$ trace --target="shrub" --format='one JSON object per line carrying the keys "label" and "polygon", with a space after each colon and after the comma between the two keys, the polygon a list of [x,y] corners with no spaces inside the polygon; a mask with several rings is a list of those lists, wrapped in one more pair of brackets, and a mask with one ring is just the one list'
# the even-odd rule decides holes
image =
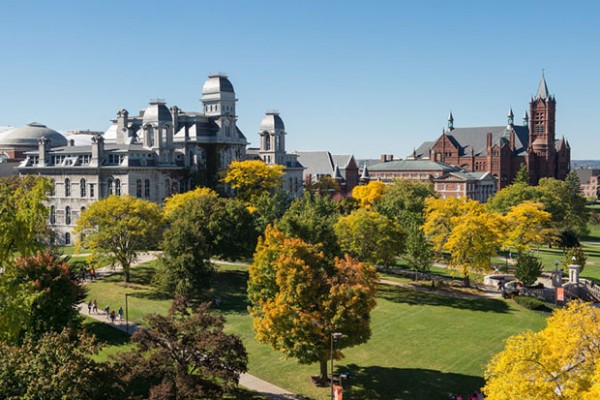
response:
{"label": "shrub", "polygon": [[546,311],[547,308],[544,302],[536,298],[524,296],[515,296],[514,301],[518,304],[530,310]]}

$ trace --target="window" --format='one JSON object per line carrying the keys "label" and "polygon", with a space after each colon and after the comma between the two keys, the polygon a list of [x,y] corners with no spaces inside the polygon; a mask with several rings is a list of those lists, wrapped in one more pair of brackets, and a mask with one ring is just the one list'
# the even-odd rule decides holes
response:
{"label": "window", "polygon": [[65,236],[65,243],[66,245],[70,245],[71,243],[71,237],[70,233],[66,232],[64,238]]}
{"label": "window", "polygon": [[54,205],[53,204],[50,208],[50,224],[54,225],[56,222],[56,210]]}
{"label": "window", "polygon": [[71,223],[71,209],[68,205],[65,209],[65,223],[66,225],[70,225]]}
{"label": "window", "polygon": [[83,178],[81,178],[80,183],[80,197],[85,198],[87,194],[86,191],[86,180]]}
{"label": "window", "polygon": [[141,198],[142,196],[142,182],[139,178],[136,182],[136,197]]}
{"label": "window", "polygon": [[65,197],[70,197],[71,193],[71,183],[69,178],[66,178],[64,182]]}
{"label": "window", "polygon": [[170,179],[166,179],[165,182],[165,197],[170,197],[171,193],[171,183]]}
{"label": "window", "polygon": [[121,183],[120,179],[116,179],[115,182],[115,194],[118,196],[122,195],[121,194]]}
{"label": "window", "polygon": [[150,180],[148,179],[146,179],[144,183],[144,194],[145,198],[149,198],[150,196]]}
{"label": "window", "polygon": [[110,177],[107,181],[107,193],[109,196],[114,194],[113,191],[113,181]]}
{"label": "window", "polygon": [[90,184],[90,197],[92,197],[93,198],[95,194],[94,191],[94,184]]}
{"label": "window", "polygon": [[52,179],[51,182],[50,196],[55,196],[56,187],[56,183],[54,179]]}

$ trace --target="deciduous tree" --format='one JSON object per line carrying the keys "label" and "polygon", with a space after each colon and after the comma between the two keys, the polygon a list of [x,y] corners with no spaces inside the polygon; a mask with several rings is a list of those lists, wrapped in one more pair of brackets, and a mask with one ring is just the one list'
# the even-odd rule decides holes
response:
{"label": "deciduous tree", "polygon": [[556,310],[547,321],[547,327],[537,333],[529,331],[513,336],[507,340],[504,350],[492,358],[485,371],[486,385],[483,390],[489,400],[524,399],[582,399],[589,400],[596,399],[600,391],[600,326],[600,310],[587,303],[572,301],[565,308]]}
{"label": "deciduous tree", "polygon": [[327,379],[327,362],[330,358],[330,335],[335,332],[344,333],[336,345],[335,358],[342,358],[341,349],[366,342],[370,336],[370,312],[375,306],[375,292],[376,272],[374,268],[360,263],[348,257],[335,260],[333,266],[316,247],[301,240],[288,238],[275,227],[267,227],[264,240],[260,238],[253,264],[249,268],[250,277],[248,287],[253,325],[259,341],[267,343],[303,364],[319,362],[321,378]]}
{"label": "deciduous tree", "polygon": [[533,285],[541,275],[543,271],[543,265],[539,259],[532,254],[524,253],[519,253],[515,267],[515,277],[525,285],[528,286]]}
{"label": "deciduous tree", "polygon": [[109,196],[109,197],[95,202],[83,213],[76,226],[75,233],[79,235],[80,239],[77,243],[78,248],[84,247],[90,250],[94,255],[107,258],[112,263],[118,263],[122,266],[126,282],[130,282],[130,267],[140,251],[151,249],[155,247],[160,239],[162,231],[162,213],[158,206],[154,203],[129,196]]}
{"label": "deciduous tree", "polygon": [[429,273],[432,264],[433,256],[433,250],[430,242],[425,235],[417,218],[407,220],[405,227],[406,233],[406,249],[402,257],[411,269],[415,270],[415,277],[418,277],[418,273]]}
{"label": "deciduous tree", "polygon": [[169,218],[174,211],[193,200],[204,196],[213,197],[218,197],[218,193],[211,189],[206,187],[199,187],[195,189],[187,192],[175,194],[170,197],[165,199],[164,210],[165,218]]}
{"label": "deciduous tree", "polygon": [[392,264],[396,256],[402,253],[404,249],[405,234],[394,221],[374,211],[370,211],[365,209],[360,209],[353,212],[349,215],[340,217],[334,228],[340,245],[342,250],[358,260],[365,263],[388,265]]}
{"label": "deciduous tree", "polygon": [[550,228],[551,214],[543,210],[543,204],[529,201],[525,201],[512,207],[505,217],[505,221],[508,228],[506,231],[505,247],[514,247],[519,253],[530,249],[531,245],[541,245],[550,234],[549,228]]}
{"label": "deciduous tree", "polygon": [[360,206],[370,210],[377,202],[381,200],[386,189],[386,185],[380,181],[370,181],[367,185],[355,186],[352,192],[352,196],[359,201]]}
{"label": "deciduous tree", "polygon": [[375,211],[404,224],[409,218],[418,217],[423,223],[423,212],[425,208],[425,199],[432,197],[437,197],[432,184],[428,182],[427,183],[403,179],[396,179],[392,184],[387,186],[382,197],[375,206]]}
{"label": "deciduous tree", "polygon": [[264,192],[270,192],[280,187],[283,182],[283,166],[278,164],[270,166],[259,160],[249,160],[245,161],[233,161],[229,166],[223,181],[238,191],[238,196],[243,200],[251,203]]}

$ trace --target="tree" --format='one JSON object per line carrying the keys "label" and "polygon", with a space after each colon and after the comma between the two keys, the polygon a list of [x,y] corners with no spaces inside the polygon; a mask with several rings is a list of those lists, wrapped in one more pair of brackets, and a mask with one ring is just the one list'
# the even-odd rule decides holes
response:
{"label": "tree", "polygon": [[340,217],[334,228],[342,251],[346,252],[351,256],[362,262],[373,264],[389,265],[393,263],[395,257],[403,252],[405,235],[398,225],[392,220],[376,212],[362,209],[353,212],[349,215]]}
{"label": "tree", "polygon": [[339,208],[336,202],[328,196],[322,196],[306,192],[301,198],[295,200],[279,222],[278,227],[289,237],[294,237],[299,238],[306,242],[320,247],[328,259],[333,260],[334,257],[342,255],[340,249],[335,232],[334,226],[339,217]]}
{"label": "tree", "polygon": [[526,286],[530,286],[534,284],[541,275],[543,271],[543,265],[539,259],[532,254],[524,253],[519,253],[515,267],[515,275],[516,279],[522,282]]}
{"label": "tree", "polygon": [[530,245],[539,245],[543,243],[545,239],[549,234],[549,227],[551,219],[551,214],[543,210],[543,204],[526,201],[512,207],[505,217],[506,224],[509,228],[506,233],[505,247],[513,247],[519,252],[530,250]]}
{"label": "tree", "polygon": [[166,198],[164,204],[164,216],[168,219],[173,212],[184,205],[192,200],[205,196],[212,197],[219,197],[218,193],[211,189],[206,187],[199,187],[195,189],[187,192],[174,194],[170,197]]}
{"label": "tree", "polygon": [[51,189],[51,184],[48,180],[33,176],[13,177],[0,179],[0,268],[6,267],[13,259],[15,255],[28,256],[33,255],[43,247],[42,241],[51,235],[47,225],[48,210],[43,203],[46,199],[46,195]]}
{"label": "tree", "polygon": [[253,206],[249,208],[255,217],[257,231],[262,234],[268,225],[277,223],[279,220],[285,213],[291,204],[291,200],[287,193],[281,189],[270,193],[266,192],[262,194],[254,201]]}
{"label": "tree", "polygon": [[379,181],[370,181],[367,185],[355,186],[352,192],[352,196],[359,201],[360,206],[369,209],[373,207],[383,196],[386,186],[383,182]]}
{"label": "tree", "polygon": [[282,186],[283,182],[283,166],[278,164],[270,166],[259,160],[249,160],[245,161],[232,161],[227,170],[223,182],[229,185],[234,189],[238,191],[238,196],[243,200],[251,203],[264,192],[270,192]]}
{"label": "tree", "polygon": [[409,218],[418,217],[423,223],[423,212],[425,208],[425,199],[432,197],[438,197],[431,182],[421,182],[403,179],[396,179],[392,184],[387,186],[382,197],[375,206],[375,210],[381,214],[393,219],[401,223],[406,222]]}
{"label": "tree", "polygon": [[224,334],[224,318],[220,315],[209,311],[209,303],[204,303],[196,308],[191,308],[185,298],[179,297],[174,300],[167,316],[152,314],[146,316],[148,328],[139,330],[133,335],[132,340],[139,345],[119,360],[120,367],[126,372],[122,379],[131,387],[142,382],[149,386],[149,399],[179,399],[218,398],[238,383],[240,374],[246,372],[248,359],[246,351],[239,336]]}
{"label": "tree", "polygon": [[186,295],[194,295],[209,286],[210,278],[214,268],[210,261],[212,257],[235,259],[250,257],[255,246],[258,234],[254,226],[254,220],[244,203],[236,199],[226,199],[209,196],[203,196],[189,199],[170,214],[168,228],[165,232],[161,246],[163,250],[157,280],[163,290],[173,294]]}
{"label": "tree", "polygon": [[488,400],[522,399],[597,399],[600,392],[600,326],[597,322],[600,318],[600,310],[587,303],[572,301],[564,309],[557,309],[547,321],[547,327],[536,333],[529,331],[513,336],[507,340],[504,350],[492,358],[485,371],[486,384],[483,390]]}
{"label": "tree", "polygon": [[118,263],[122,266],[126,282],[130,282],[130,266],[137,256],[138,252],[154,248],[160,239],[162,231],[162,213],[158,206],[154,203],[129,196],[110,196],[104,199],[94,202],[82,215],[78,221],[74,233],[80,235],[80,239],[77,244],[78,248],[84,247],[90,250],[95,257],[106,257],[112,263]]}
{"label": "tree", "polygon": [[515,184],[523,184],[527,185],[529,184],[529,180],[527,168],[526,164],[522,164],[517,173],[512,183]]}
{"label": "tree", "polygon": [[563,266],[567,267],[572,264],[578,265],[581,267],[580,272],[584,270],[586,263],[587,259],[587,255],[581,247],[573,247],[568,249],[565,253],[562,263]]}
{"label": "tree", "polygon": [[523,182],[513,182],[513,184],[504,188],[499,191],[487,201],[486,208],[491,212],[498,212],[504,214],[508,213],[512,207],[526,201],[531,201],[535,202],[540,200],[537,187],[531,186]]}
{"label": "tree", "polygon": [[551,213],[554,224],[557,231],[568,230],[575,231],[580,238],[584,236],[588,233],[588,229],[587,224],[589,220],[589,213],[585,206],[585,199],[581,194],[576,175],[568,175],[567,180],[563,181],[550,178],[541,178],[537,188],[539,194],[540,200],[545,206],[545,210]]}
{"label": "tree", "polygon": [[330,176],[322,176],[314,183],[310,183],[306,188],[307,191],[321,195],[332,195],[336,193],[339,193],[340,189],[340,185],[335,179]]}
{"label": "tree", "polygon": [[320,378],[327,380],[327,362],[330,358],[330,335],[334,332],[340,332],[344,335],[337,342],[334,357],[339,359],[343,356],[341,349],[364,343],[370,338],[370,312],[375,306],[375,287],[377,274],[373,267],[359,263],[348,256],[342,259],[336,258],[332,266],[316,247],[299,239],[289,238],[276,228],[268,226],[264,239],[259,240],[253,263],[249,269],[248,295],[251,302],[250,310],[258,340],[284,352],[289,357],[297,358],[300,364],[320,363]]}
{"label": "tree", "polygon": [[20,342],[25,335],[34,338],[38,338],[46,332],[59,332],[68,327],[79,327],[80,318],[77,306],[85,297],[85,289],[74,280],[67,264],[48,252],[44,253],[39,252],[36,256],[19,258],[0,275],[0,340],[16,343]]}
{"label": "tree", "polygon": [[432,264],[433,254],[433,250],[431,244],[425,235],[417,219],[415,218],[407,221],[406,230],[406,249],[403,258],[411,269],[415,270],[415,278],[417,279],[419,273],[429,273]]}
{"label": "tree", "polygon": [[95,342],[94,337],[83,333],[76,335],[70,330],[59,332],[50,332],[43,335],[37,340],[28,337],[20,346],[0,342],[0,392],[0,399],[88,399],[97,400],[122,398],[123,393],[114,369],[107,363],[98,363],[91,358],[98,353],[99,347]]}

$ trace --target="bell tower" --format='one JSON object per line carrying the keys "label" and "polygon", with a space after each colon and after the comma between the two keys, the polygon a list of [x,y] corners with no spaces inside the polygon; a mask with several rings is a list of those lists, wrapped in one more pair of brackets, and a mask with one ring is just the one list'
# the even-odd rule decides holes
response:
{"label": "bell tower", "polygon": [[549,94],[544,75],[543,73],[536,94],[530,101],[529,124],[529,158],[528,162],[530,182],[536,185],[540,178],[545,177],[556,177],[555,164],[556,160],[555,129],[556,99]]}

